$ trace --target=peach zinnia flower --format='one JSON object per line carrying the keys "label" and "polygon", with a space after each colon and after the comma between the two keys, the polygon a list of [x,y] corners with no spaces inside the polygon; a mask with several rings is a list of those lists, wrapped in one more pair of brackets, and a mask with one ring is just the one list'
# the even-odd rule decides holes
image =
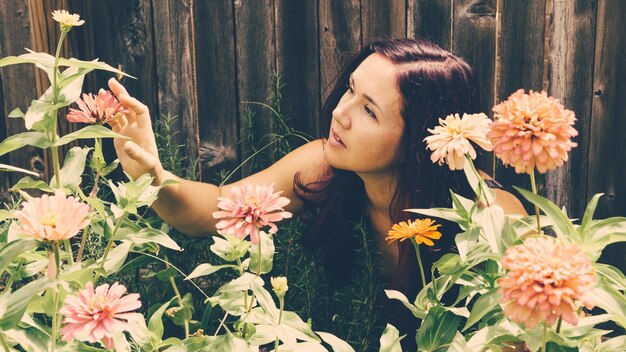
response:
{"label": "peach zinnia flower", "polygon": [[74,295],[66,297],[64,306],[60,309],[59,313],[65,316],[61,333],[63,341],[70,341],[76,339],[93,343],[100,341],[109,349],[113,348],[113,335],[118,332],[129,330],[130,326],[127,320],[133,315],[139,313],[129,313],[140,308],[139,294],[133,293],[122,297],[127,291],[126,287],[116,282],[111,286],[104,284],[94,289],[93,282],[88,282],[85,288]]}
{"label": "peach zinnia flower", "polygon": [[530,174],[536,168],[541,174],[561,166],[568,158],[568,152],[577,145],[570,139],[579,133],[573,127],[576,119],[573,111],[565,109],[557,99],[548,96],[546,92],[537,93],[531,90],[529,94],[525,94],[524,90],[520,89],[513,94],[505,101],[497,105],[493,109],[495,120],[488,135],[494,146],[495,155],[505,164],[515,167],[516,173],[525,173]]}
{"label": "peach zinnia flower", "polygon": [[290,201],[288,198],[279,196],[282,192],[274,193],[273,186],[258,185],[254,186],[248,183],[244,183],[242,187],[232,187],[231,198],[223,197],[218,197],[218,208],[222,210],[212,213],[213,217],[217,219],[223,219],[216,224],[216,228],[243,240],[249,234],[251,242],[258,245],[260,229],[269,225],[269,234],[277,233],[277,226],[273,223],[291,217],[291,213],[283,211],[283,207],[287,205]]}
{"label": "peach zinnia flower", "polygon": [[492,150],[491,142],[486,138],[491,120],[483,113],[477,114],[464,114],[461,119],[458,114],[448,115],[445,119],[439,119],[439,126],[427,130],[433,134],[424,139],[427,143],[427,148],[433,151],[431,157],[432,163],[436,162],[440,165],[446,162],[451,170],[462,170],[465,163],[465,155],[469,154],[472,160],[476,158],[476,152],[470,141],[474,142],[482,148],[488,151]]}
{"label": "peach zinnia flower", "polygon": [[440,224],[434,225],[435,221],[430,219],[418,220],[420,219],[414,221],[410,220],[393,225],[386,238],[386,240],[390,243],[397,241],[403,241],[407,239],[414,238],[417,244],[421,244],[423,243],[428,246],[434,246],[433,238],[435,240],[441,238],[442,234],[436,229],[441,226]]}
{"label": "peach zinnia flower", "polygon": [[84,20],[80,20],[80,16],[77,14],[71,14],[66,10],[56,10],[52,12],[53,19],[61,24],[62,30],[68,30],[75,26],[80,26],[86,22]]}
{"label": "peach zinnia flower", "polygon": [[111,92],[101,89],[96,96],[90,93],[82,95],[82,99],[77,99],[76,102],[80,109],[76,109],[70,108],[66,118],[71,122],[93,123],[98,122],[102,124],[107,123],[114,119],[119,114],[127,114],[129,111],[122,106]]}
{"label": "peach zinnia flower", "polygon": [[498,284],[504,294],[500,302],[506,315],[512,320],[523,324],[528,328],[533,328],[541,319],[550,326],[560,317],[567,322],[573,325],[577,325],[578,319],[576,312],[578,306],[575,301],[579,300],[588,308],[593,308],[594,303],[588,295],[594,286],[595,276],[590,260],[577,244],[564,245],[558,240],[549,236],[542,236],[528,238],[523,244],[509,248],[501,260],[502,266],[508,270],[506,276],[498,279]]}
{"label": "peach zinnia flower", "polygon": [[23,235],[44,241],[58,241],[67,239],[73,237],[90,223],[89,216],[89,206],[73,197],[67,197],[63,192],[57,192],[52,196],[45,194],[39,198],[32,198],[23,204],[22,209],[16,212],[15,215],[18,221],[11,225],[10,232],[16,235]]}

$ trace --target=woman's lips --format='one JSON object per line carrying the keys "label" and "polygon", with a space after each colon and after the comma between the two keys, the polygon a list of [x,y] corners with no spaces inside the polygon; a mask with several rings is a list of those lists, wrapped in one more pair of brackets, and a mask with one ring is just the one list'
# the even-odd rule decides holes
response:
{"label": "woman's lips", "polygon": [[340,148],[347,148],[346,146],[341,139],[336,133],[334,129],[331,128],[331,133],[329,137],[329,142],[332,146]]}

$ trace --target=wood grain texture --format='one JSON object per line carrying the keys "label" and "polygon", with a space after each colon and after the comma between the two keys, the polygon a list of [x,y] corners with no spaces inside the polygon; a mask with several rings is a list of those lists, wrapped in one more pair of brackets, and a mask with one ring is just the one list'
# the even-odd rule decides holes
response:
{"label": "wood grain texture", "polygon": [[574,140],[579,144],[569,155],[570,159],[564,166],[546,174],[546,196],[560,206],[565,206],[573,217],[582,217],[587,201],[586,197],[576,196],[586,194],[587,184],[587,172],[589,160],[589,134],[585,132],[590,130],[591,122],[591,105],[593,97],[593,77],[594,47],[588,44],[595,42],[596,8],[593,3],[585,0],[570,1],[566,0],[552,0],[552,13],[550,25],[550,50],[547,56],[549,60],[547,77],[549,85],[548,94],[557,98],[569,109],[575,112],[577,120],[575,127],[580,133]]}
{"label": "wood grain texture", "polygon": [[[34,65],[26,64],[21,64],[3,67],[0,71],[0,84],[2,88],[3,108],[0,112],[2,122],[3,138],[26,131],[23,120],[7,118],[8,113],[18,107],[25,112],[28,108],[32,100],[39,97],[35,83],[36,71]],[[30,12],[27,2],[14,2],[0,1],[0,23],[6,24],[10,22],[9,26],[4,25],[0,26],[0,57],[21,55],[25,52],[24,47],[31,47],[31,29]],[[42,179],[46,179],[47,174],[42,151],[36,148],[25,147],[3,156],[2,162],[37,172]],[[4,201],[7,189],[25,175],[24,174],[0,172],[0,185]]]}
{"label": "wood grain texture", "polygon": [[237,149],[237,144],[239,136],[239,102],[237,88],[237,74],[235,46],[234,17],[234,9],[232,0],[221,0],[217,1],[194,1],[196,63],[198,106],[198,120],[201,175],[203,181],[218,181],[219,170],[231,170],[239,164]]}
{"label": "wood grain texture", "polygon": [[154,36],[156,59],[155,63],[156,69],[158,101],[158,114],[169,114],[178,116],[180,135],[180,142],[186,146],[186,156],[191,160],[197,159],[199,139],[198,134],[198,104],[197,92],[195,88],[195,56],[193,42],[193,33],[194,27],[192,10],[193,6],[193,0],[174,0],[170,1],[153,1]]}
{"label": "wood grain texture", "polygon": [[401,38],[405,36],[407,19],[407,8],[405,0],[361,0],[362,29],[363,35],[363,44],[375,39],[394,38]]}
{"label": "wood grain texture", "polygon": [[335,80],[342,67],[355,52],[360,49],[362,43],[360,1],[358,0],[335,1],[329,0],[320,0],[320,8],[319,12],[320,20],[320,80],[322,95],[322,102],[326,99]]}
{"label": "wood grain texture", "polygon": [[[626,100],[626,90],[624,86],[626,75],[626,59],[624,55],[626,24],[623,20],[623,15],[626,11],[626,1],[598,1],[593,92],[591,132],[589,156],[589,173],[587,187],[587,199],[596,193],[605,193],[598,206],[595,218],[626,216],[626,186],[623,179],[626,174],[626,158],[624,154],[626,143],[624,136],[626,129],[623,105]],[[621,243],[610,246],[604,253],[602,262],[607,261],[626,272],[625,243]]]}
{"label": "wood grain texture", "polygon": [[[497,74],[499,78],[497,90],[499,101],[506,100],[512,93],[521,88],[527,91],[531,90],[540,91],[542,87],[543,79],[545,31],[545,0],[531,0],[527,1],[502,1],[500,48],[500,60]],[[495,178],[510,184],[530,189],[529,175],[524,174],[516,174],[514,168],[502,166],[499,161],[495,171]],[[544,188],[542,177],[537,176],[539,194],[544,194]],[[526,201],[525,205],[529,213],[534,213],[534,207]]]}
{"label": "wood grain texture", "polygon": [[[260,148],[271,141],[265,137],[273,131],[272,112],[268,109],[249,102],[267,103],[269,98],[274,94],[274,87],[276,68],[276,60],[274,22],[274,1],[251,1],[241,0],[235,2],[235,11],[238,84],[240,113],[240,142],[243,160],[253,154],[256,148]],[[255,162],[247,162],[242,171],[244,176],[256,171]],[[271,148],[266,148],[265,152],[257,154],[256,160],[263,160],[267,161],[271,159]],[[247,115],[249,111],[254,114],[248,124]]]}
{"label": "wood grain texture", "polygon": [[290,119],[289,124],[299,131],[305,132],[314,136],[318,134],[320,115],[319,53],[318,22],[318,13],[319,9],[317,1],[303,0],[276,0],[276,43],[277,71],[282,77],[282,82],[285,86],[282,92],[283,98],[283,110]]}
{"label": "wood grain texture", "polygon": [[445,49],[450,49],[451,45],[452,27],[452,2],[449,0],[408,0],[407,17],[407,37],[425,39],[437,44]]}

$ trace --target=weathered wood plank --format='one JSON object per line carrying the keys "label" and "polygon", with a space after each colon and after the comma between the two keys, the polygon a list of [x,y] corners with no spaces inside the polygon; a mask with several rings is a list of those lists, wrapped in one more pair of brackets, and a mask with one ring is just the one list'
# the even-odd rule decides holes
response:
{"label": "weathered wood plank", "polygon": [[[157,104],[156,75],[154,43],[153,39],[152,8],[150,0],[130,0],[92,1],[70,0],[69,7],[71,12],[80,14],[85,21],[85,25],[73,29],[69,38],[74,56],[83,60],[92,60],[96,58],[122,70],[137,78],[118,77],[128,90],[130,94],[148,106],[151,112],[153,122],[159,118],[159,108]],[[107,81],[112,77],[112,73],[103,71],[94,71],[86,76],[82,91],[88,93],[96,93],[101,88],[108,89]],[[114,150],[111,139],[104,139],[103,146],[106,160],[111,161],[117,157]]]}
{"label": "weathered wood plank", "polygon": [[[501,30],[499,43],[500,51],[500,59],[496,73],[499,77],[497,90],[499,101],[505,100],[514,92],[519,89],[540,91],[542,87],[544,67],[544,50],[545,0],[530,0],[528,1],[502,1],[501,24]],[[530,189],[530,182],[527,174],[516,174],[513,168],[505,168],[499,161],[495,171],[495,177],[504,183],[520,186],[526,189]],[[544,195],[544,189],[541,177],[537,177],[538,181],[538,192]],[[527,203],[526,205],[529,212],[534,213],[534,208]]]}
{"label": "weathered wood plank", "polygon": [[362,0],[361,4],[363,43],[365,43],[378,38],[382,39],[390,37],[397,38],[405,37],[406,33],[407,13],[406,1],[402,0]]}
{"label": "weathered wood plank", "polygon": [[198,130],[200,142],[200,164],[202,181],[220,181],[218,177],[220,171],[231,170],[239,164],[237,149],[237,144],[239,136],[239,125],[238,121],[239,103],[237,92],[237,72],[235,52],[234,9],[232,1],[228,0],[194,2],[195,40],[198,106]]}
{"label": "weathered wood plank", "polygon": [[[272,114],[269,109],[249,103],[256,102],[266,103],[268,98],[274,93],[273,88],[275,80],[272,76],[276,71],[276,60],[274,24],[274,0],[270,1],[235,1],[236,45],[237,50],[238,84],[240,112],[242,159],[248,158],[254,151],[255,147],[261,147],[271,141],[265,137],[273,131]],[[245,164],[242,173],[246,175],[257,170],[271,158],[269,147],[265,152],[259,154],[257,159]],[[250,118],[248,111],[255,113]]]}
{"label": "weathered wood plank", "polygon": [[[626,158],[624,154],[626,143],[624,136],[626,129],[626,121],[624,117],[623,103],[626,99],[626,89],[622,86],[626,76],[626,59],[624,55],[626,24],[623,20],[623,15],[626,11],[626,1],[599,1],[597,11],[596,43],[593,90],[591,133],[589,156],[589,173],[587,187],[587,200],[595,193],[604,193],[596,213],[596,218],[626,215],[626,185],[623,180],[626,173]],[[621,243],[608,248],[602,257],[625,272],[626,268],[625,244]]]}
{"label": "weathered wood plank", "polygon": [[[3,108],[0,112],[4,137],[12,135],[26,131],[23,120],[7,118],[8,113],[18,107],[26,111],[32,100],[38,98],[36,85],[34,83],[36,79],[35,66],[27,64],[21,64],[0,68],[0,84],[2,88]],[[29,7],[27,2],[12,2],[0,1],[0,23],[10,23],[10,26],[0,25],[0,57],[19,55],[25,53],[24,47],[31,47],[31,27]],[[37,172],[45,179],[46,173],[42,150],[35,148],[25,147],[3,156],[2,162]],[[13,184],[23,176],[22,174],[0,172],[0,185],[3,193]]]}
{"label": "weathered wood plank", "polygon": [[453,8],[450,0],[408,0],[407,31],[407,37],[425,39],[437,44],[445,49],[450,49],[452,32],[452,23],[451,21]]}
{"label": "weathered wood plank", "polygon": [[178,116],[180,132],[178,141],[186,146],[186,156],[192,161],[197,159],[199,150],[198,121],[198,102],[195,80],[195,58],[193,34],[194,29],[192,0],[177,0],[175,1],[153,1],[154,36],[156,59],[156,71],[159,114],[169,114]]}
{"label": "weathered wood plank", "polygon": [[320,26],[320,80],[323,102],[329,94],[336,77],[347,60],[361,47],[362,39],[360,13],[360,1],[356,0],[342,1],[320,0],[319,22]]}
{"label": "weathered wood plank", "polygon": [[584,0],[571,1],[567,0],[552,0],[552,20],[550,24],[550,50],[548,54],[548,78],[549,86],[548,93],[557,98],[569,109],[573,110],[577,116],[576,128],[580,134],[574,139],[579,145],[570,152],[570,160],[562,167],[546,174],[546,196],[560,206],[565,206],[573,217],[582,217],[586,204],[586,198],[575,195],[586,194],[587,182],[587,171],[589,160],[589,134],[591,123],[591,111],[593,76],[594,47],[588,44],[594,42],[595,34],[596,11],[594,3]]}
{"label": "weathered wood plank", "polygon": [[318,130],[320,113],[319,56],[318,27],[318,13],[319,9],[317,1],[297,0],[276,0],[276,43],[277,71],[282,77],[282,82],[285,86],[282,92],[282,99],[284,111],[290,119],[289,124],[296,129],[315,136]]}
{"label": "weathered wood plank", "polygon": [[[493,105],[495,65],[496,55],[495,51],[496,15],[495,1],[471,0],[454,1],[453,16],[453,31],[451,47],[453,52],[463,58],[473,69],[479,81],[481,92],[482,106],[481,110],[491,116],[491,109]],[[493,153],[485,153],[485,157],[481,158],[477,163],[478,168],[490,173],[492,168],[493,158]]]}

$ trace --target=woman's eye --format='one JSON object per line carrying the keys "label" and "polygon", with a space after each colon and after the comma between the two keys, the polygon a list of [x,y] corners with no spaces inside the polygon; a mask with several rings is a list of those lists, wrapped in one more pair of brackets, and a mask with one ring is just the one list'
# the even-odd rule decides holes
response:
{"label": "woman's eye", "polygon": [[349,84],[346,85],[347,91],[350,95],[354,95],[354,92]]}
{"label": "woman's eye", "polygon": [[364,109],[366,113],[372,117],[372,118],[377,119],[377,117],[375,113],[366,105],[365,107],[364,105]]}

